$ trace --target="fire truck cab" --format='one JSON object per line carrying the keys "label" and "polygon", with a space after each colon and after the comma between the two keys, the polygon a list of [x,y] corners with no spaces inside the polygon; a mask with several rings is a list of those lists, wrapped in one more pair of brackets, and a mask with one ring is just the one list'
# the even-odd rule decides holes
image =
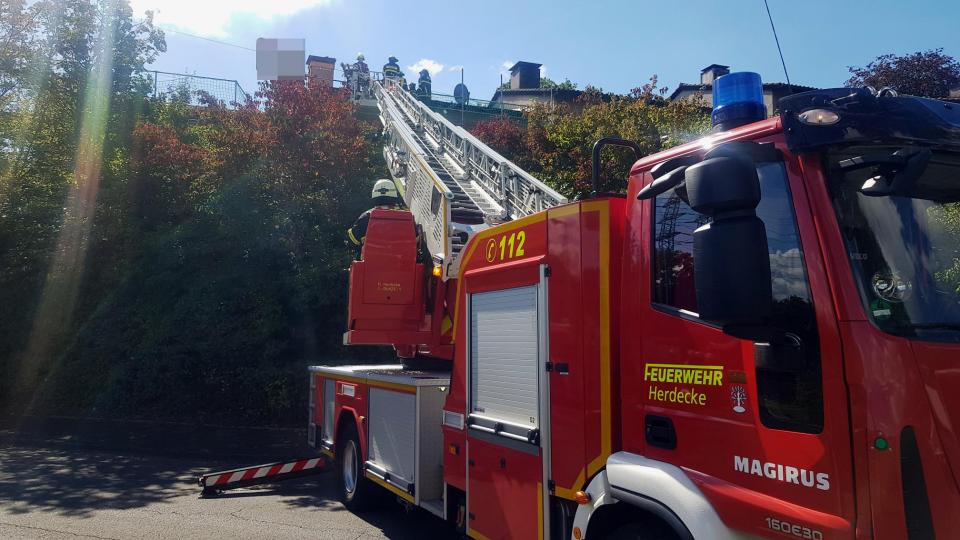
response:
{"label": "fire truck cab", "polygon": [[433,341],[453,344],[449,370],[411,371],[401,367],[311,368],[311,440],[336,457],[346,502],[376,484],[453,522],[473,538],[559,538],[722,539],[726,538],[915,539],[960,537],[960,396],[952,390],[960,381],[960,106],[866,89],[821,90],[782,99],[779,117],[761,119],[751,77],[733,73],[716,80],[713,135],[639,160],[631,169],[626,196],[601,196],[556,207],[474,233],[460,256],[457,279],[434,279],[430,319],[450,316],[449,333]]}

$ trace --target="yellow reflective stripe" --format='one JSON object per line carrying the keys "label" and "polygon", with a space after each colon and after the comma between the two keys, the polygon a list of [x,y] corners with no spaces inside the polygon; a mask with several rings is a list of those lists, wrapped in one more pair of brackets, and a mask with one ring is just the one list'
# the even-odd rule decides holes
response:
{"label": "yellow reflective stripe", "polygon": [[349,239],[356,245],[361,245],[361,242],[357,239],[353,233],[352,228],[347,230],[347,234]]}

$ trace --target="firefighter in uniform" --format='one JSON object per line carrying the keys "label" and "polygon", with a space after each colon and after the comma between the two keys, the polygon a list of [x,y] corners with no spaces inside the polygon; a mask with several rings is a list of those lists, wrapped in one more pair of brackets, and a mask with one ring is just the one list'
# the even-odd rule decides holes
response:
{"label": "firefighter in uniform", "polygon": [[397,189],[393,181],[388,179],[380,179],[375,183],[371,195],[374,207],[361,214],[347,232],[347,236],[351,243],[359,249],[363,245],[369,220],[373,209],[397,209],[399,206],[399,197]]}
{"label": "firefighter in uniform", "polygon": [[369,67],[365,62],[365,58],[363,54],[359,53],[356,61],[353,65],[353,71],[356,78],[355,91],[359,93],[366,93],[369,87],[370,75]]}
{"label": "firefighter in uniform", "polygon": [[383,75],[386,80],[397,82],[403,85],[403,74],[399,66],[397,57],[390,56],[387,64],[384,65],[383,70]]}
{"label": "firefighter in uniform", "polygon": [[431,99],[432,89],[432,83],[429,71],[424,69],[419,72],[417,95],[426,99]]}

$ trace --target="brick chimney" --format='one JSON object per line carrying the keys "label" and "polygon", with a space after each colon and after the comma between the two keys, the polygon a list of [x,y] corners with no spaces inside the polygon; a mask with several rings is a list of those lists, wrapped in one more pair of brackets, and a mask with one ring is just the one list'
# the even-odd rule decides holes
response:
{"label": "brick chimney", "polygon": [[716,64],[712,64],[701,70],[701,84],[706,85],[711,85],[716,78],[730,73],[729,66]]}
{"label": "brick chimney", "polygon": [[334,71],[336,60],[335,58],[310,55],[306,60],[308,78],[311,85],[316,84],[332,86],[334,77]]}
{"label": "brick chimney", "polygon": [[541,64],[522,61],[517,61],[510,69],[511,74],[510,87],[511,90],[524,89],[536,89],[540,87],[540,70]]}

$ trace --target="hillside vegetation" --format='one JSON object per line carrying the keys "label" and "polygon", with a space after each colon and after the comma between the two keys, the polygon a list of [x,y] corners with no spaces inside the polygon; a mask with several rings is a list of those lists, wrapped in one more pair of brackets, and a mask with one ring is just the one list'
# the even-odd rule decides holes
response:
{"label": "hillside vegetation", "polygon": [[301,424],[306,398],[305,364],[341,360],[346,355],[380,352],[346,350],[339,344],[345,321],[346,273],[353,252],[345,245],[343,232],[367,204],[371,182],[380,172],[376,129],[355,119],[353,104],[341,93],[292,83],[263,85],[256,97],[232,109],[208,97],[202,107],[189,106],[190,95],[150,97],[143,65],[165,50],[163,34],[147,19],[136,23],[126,2],[65,1],[3,7],[18,18],[2,17],[2,36],[27,30],[24,48],[4,47],[0,63],[3,100],[0,147],[0,401],[6,409],[21,412],[144,417],[183,420]]}

